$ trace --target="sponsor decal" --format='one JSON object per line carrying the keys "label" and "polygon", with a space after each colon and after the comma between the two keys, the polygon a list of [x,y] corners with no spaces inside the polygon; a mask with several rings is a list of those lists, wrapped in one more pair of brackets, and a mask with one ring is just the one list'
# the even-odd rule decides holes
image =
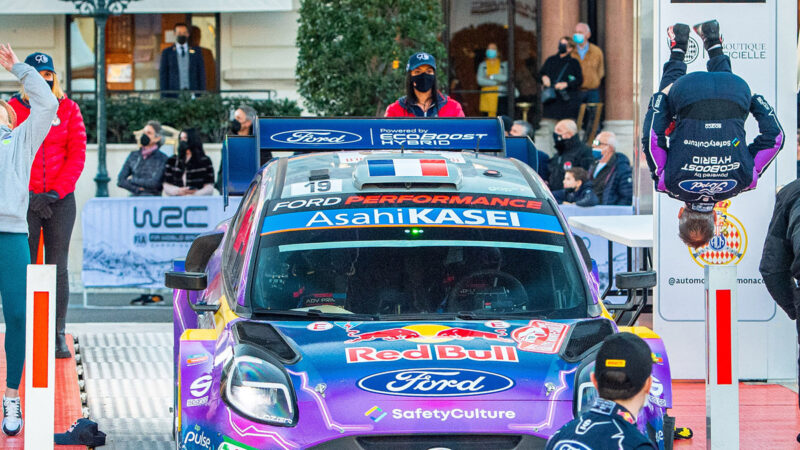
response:
{"label": "sponsor decal", "polygon": [[189,356],[186,361],[186,365],[191,366],[201,364],[206,362],[210,360],[210,355],[206,353],[201,354],[197,354]]}
{"label": "sponsor decal", "polygon": [[[369,151],[345,151],[337,152],[337,156],[340,163],[345,164],[355,164],[365,159],[370,156],[400,154],[400,151],[394,150],[373,150]],[[435,155],[443,158],[453,163],[460,164],[466,163],[465,157],[459,153],[448,151],[438,151],[406,150],[401,153],[408,154]]]}
{"label": "sponsor decal", "polygon": [[413,129],[409,130],[401,129],[396,130],[381,128],[379,134],[381,145],[388,146],[419,146],[423,145],[428,146],[437,146],[464,145],[464,148],[470,148],[474,147],[473,142],[482,140],[490,135],[483,133],[445,133],[431,132],[425,129]]}
{"label": "sponsor decal", "polygon": [[507,420],[516,418],[516,412],[509,410],[489,410],[481,408],[467,409],[456,408],[451,410],[429,409],[418,408],[411,410],[396,408],[391,411],[392,413],[391,418],[398,420],[438,420],[444,422],[451,419],[456,420],[466,419],[470,420],[491,419],[500,419]]}
{"label": "sponsor decal", "polygon": [[565,161],[563,165],[563,170],[566,171],[571,169],[572,167],[572,162],[570,161]]}
{"label": "sponsor decal", "polygon": [[740,220],[728,212],[732,200],[726,200],[717,203],[714,209],[717,213],[714,237],[704,246],[698,249],[688,248],[691,257],[699,266],[710,265],[738,264],[743,258],[748,246],[748,238],[745,227]]}
{"label": "sponsor decal", "polygon": [[528,326],[518,328],[512,332],[511,336],[517,343],[517,347],[521,350],[529,352],[549,354],[553,354],[558,352],[566,336],[569,326],[564,324],[539,320],[531,320]]}
{"label": "sponsor decal", "polygon": [[555,450],[592,450],[591,448],[580,442],[572,440],[559,440],[552,449]]}
{"label": "sponsor decal", "polygon": [[685,53],[684,60],[684,64],[689,64],[693,62],[697,59],[701,52],[698,43],[694,38],[690,36],[688,42],[687,49]]}
{"label": "sponsor decal", "polygon": [[740,143],[741,141],[737,138],[735,138],[731,141],[734,147],[737,147]]}
{"label": "sponsor decal", "polygon": [[217,450],[257,450],[256,448],[239,442],[234,440],[227,436],[223,436],[223,442],[218,446]]}
{"label": "sponsor decal", "polygon": [[635,424],[636,422],[632,415],[628,412],[621,410],[621,409],[617,411],[617,415],[618,415],[624,420],[631,424]]}
{"label": "sponsor decal", "polygon": [[507,377],[493,373],[469,369],[426,369],[404,369],[374,374],[361,379],[358,383],[358,387],[366,391],[380,394],[398,396],[438,397],[473,396],[501,392],[509,389],[514,386],[514,381]]}
{"label": "sponsor decal", "polygon": [[505,329],[510,327],[510,324],[508,322],[500,320],[492,320],[484,322],[484,326],[494,329]]}
{"label": "sponsor decal", "polygon": [[736,181],[731,179],[721,180],[702,180],[692,179],[679,182],[679,186],[683,191],[699,194],[716,195],[731,191],[736,187],[737,183]]}
{"label": "sponsor decal", "polygon": [[664,390],[663,385],[657,377],[653,376],[652,381],[651,389],[646,399],[652,404],[661,407],[666,407],[666,400],[662,398]]}
{"label": "sponsor decal", "polygon": [[376,194],[372,195],[341,195],[288,200],[275,203],[271,208],[270,212],[288,212],[305,209],[324,209],[333,207],[344,208],[359,208],[377,206],[427,206],[438,205],[456,207],[496,207],[505,209],[526,211],[527,210],[542,210],[542,201],[529,198],[493,195],[454,195],[432,194]]}
{"label": "sponsor decal", "polygon": [[684,139],[683,144],[685,145],[697,147],[701,148],[718,147],[728,147],[732,145],[732,140],[725,140],[721,141],[715,140],[700,141],[689,139]]}
{"label": "sponsor decal", "polygon": [[274,134],[269,138],[273,141],[289,144],[335,145],[353,143],[361,141],[362,137],[354,133],[343,131],[318,129],[320,130],[295,130],[282,132]]}
{"label": "sponsor decal", "polygon": [[722,128],[721,123],[717,122],[718,123],[706,123],[705,125],[705,129],[720,129]]}
{"label": "sponsor decal", "polygon": [[366,411],[364,415],[370,418],[376,423],[382,419],[388,414],[381,409],[379,406],[374,406],[367,411]]}
{"label": "sponsor decal", "polygon": [[427,177],[431,176],[442,177],[447,177],[449,173],[445,159],[398,159],[388,160],[367,160],[369,176],[375,177],[388,176],[418,176]]}
{"label": "sponsor decal", "polygon": [[212,383],[212,379],[211,375],[203,375],[192,382],[190,386],[190,392],[192,396],[197,397],[201,397],[206,395],[210,389]]}
{"label": "sponsor decal", "polygon": [[440,343],[452,340],[467,340],[480,339],[501,342],[513,342],[507,336],[506,329],[497,329],[492,332],[488,332],[458,327],[452,327],[436,324],[415,324],[398,328],[394,328],[364,333],[354,329],[348,331],[349,340],[345,341],[346,344],[378,340],[389,341],[408,340],[412,342],[427,343]]}
{"label": "sponsor decal", "polygon": [[185,402],[187,407],[192,407],[204,405],[208,403],[209,398],[208,396],[204,396],[204,397],[189,399]]}
{"label": "sponsor decal", "polygon": [[[692,156],[692,163],[686,163],[680,169],[684,171],[689,171],[697,173],[711,174],[726,173],[730,171],[739,169],[742,165],[738,162],[734,162],[732,156],[725,156],[721,157],[711,156]],[[729,140],[727,144],[731,144]]]}
{"label": "sponsor decal", "polygon": [[184,438],[183,444],[185,448],[188,445],[194,444],[202,448],[211,450],[211,439],[205,435],[204,431],[199,426],[195,425],[194,429],[187,432]]}
{"label": "sponsor decal", "polygon": [[443,361],[462,360],[504,362],[520,362],[515,347],[491,345],[489,349],[466,349],[459,345],[440,345],[418,344],[415,348],[404,350],[380,350],[370,347],[350,347],[345,350],[347,363],[374,362],[387,362],[403,360],[414,361],[438,360]]}
{"label": "sponsor decal", "polygon": [[662,355],[658,353],[651,353],[653,363],[661,365],[663,365],[664,360],[663,359]]}
{"label": "sponsor decal", "polygon": [[607,359],[606,362],[606,367],[617,367],[622,368],[626,367],[626,360],[616,359]]}
{"label": "sponsor decal", "polygon": [[306,328],[310,331],[326,331],[331,329],[335,326],[329,322],[328,322],[318,321],[320,322],[315,322],[308,324]]}

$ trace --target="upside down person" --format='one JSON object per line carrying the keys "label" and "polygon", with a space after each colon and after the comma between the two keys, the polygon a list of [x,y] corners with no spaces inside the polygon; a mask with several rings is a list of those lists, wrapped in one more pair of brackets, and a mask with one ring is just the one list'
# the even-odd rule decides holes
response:
{"label": "upside down person", "polygon": [[[679,23],[667,28],[671,51],[671,58],[664,66],[659,90],[651,99],[645,120],[642,140],[643,148],[657,190],[686,203],[679,212],[679,238],[689,246],[696,248],[704,246],[714,235],[715,220],[714,205],[718,202],[755,188],[759,178],[783,146],[784,134],[774,110],[761,95],[752,95],[749,86],[743,79],[732,73],[729,56],[723,55],[718,23],[715,19],[695,26],[694,29],[702,39],[710,58],[707,64],[707,72],[686,73],[686,65],[683,61],[689,39],[689,25]],[[744,125],[748,114],[752,114],[758,124],[760,134],[747,146]]]}

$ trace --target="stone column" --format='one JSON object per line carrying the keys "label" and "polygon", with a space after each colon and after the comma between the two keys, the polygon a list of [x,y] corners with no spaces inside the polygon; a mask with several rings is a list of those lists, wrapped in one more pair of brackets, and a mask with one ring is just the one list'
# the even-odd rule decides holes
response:
{"label": "stone column", "polygon": [[[558,40],[563,36],[572,36],[575,25],[580,21],[580,0],[541,0],[541,27],[539,35],[541,45],[541,53],[538,58],[540,67],[547,58],[557,52]],[[556,122],[543,118],[536,133],[536,147],[550,154],[554,153],[552,138],[552,131]]]}
{"label": "stone column", "polygon": [[633,13],[634,9],[633,0],[608,0],[605,4],[605,19],[604,23],[605,41],[605,95],[604,100],[605,116],[604,129],[615,132],[618,138],[619,146],[617,150],[632,158],[633,148],[633,130],[634,108],[633,99],[634,79],[634,54]]}

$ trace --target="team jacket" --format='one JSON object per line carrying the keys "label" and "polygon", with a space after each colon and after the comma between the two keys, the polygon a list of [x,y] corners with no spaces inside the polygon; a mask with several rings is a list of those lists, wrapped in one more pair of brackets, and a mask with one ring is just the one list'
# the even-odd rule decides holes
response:
{"label": "team jacket", "polygon": [[782,188],[777,194],[774,211],[770,222],[759,267],[765,286],[777,304],[786,311],[790,318],[794,320],[797,313],[795,303],[795,298],[799,293],[794,280],[800,278],[800,179],[793,181]]}
{"label": "team jacket", "polygon": [[[32,165],[29,189],[35,193],[42,193],[55,190],[61,199],[70,193],[74,192],[76,183],[84,168],[87,137],[82,115],[77,103],[65,97],[60,100],[56,117],[52,122],[48,133],[44,141],[38,150]],[[22,99],[19,95],[15,95],[9,102],[17,114],[17,126],[25,121],[30,114],[30,105]]]}
{"label": "team jacket", "polygon": [[606,450],[653,449],[657,448],[639,430],[636,425],[636,418],[623,407],[612,401],[598,399],[590,411],[575,419],[565,425],[549,439],[545,450]]}
{"label": "team jacket", "polygon": [[[761,95],[751,95],[746,82],[736,75],[724,73],[695,72],[684,76],[674,84],[668,95],[659,92],[652,97],[644,125],[642,144],[656,189],[689,204],[696,210],[710,211],[715,203],[756,187],[758,178],[776,156],[784,142],[784,134],[775,112]],[[750,145],[746,144],[744,125],[749,111],[756,119],[760,133]]]}
{"label": "team jacket", "polygon": [[384,117],[465,117],[461,104],[438,91],[437,107],[428,109],[428,111],[424,111],[416,105],[411,105],[409,111],[405,96],[388,106]]}

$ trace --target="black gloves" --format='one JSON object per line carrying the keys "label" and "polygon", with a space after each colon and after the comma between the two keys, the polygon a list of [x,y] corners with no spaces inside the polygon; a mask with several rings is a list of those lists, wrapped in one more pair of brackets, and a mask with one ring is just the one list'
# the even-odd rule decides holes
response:
{"label": "black gloves", "polygon": [[50,205],[59,200],[59,194],[55,191],[50,191],[45,193],[37,194],[30,192],[30,198],[29,209],[35,212],[41,219],[50,219],[52,216],[52,212]]}

